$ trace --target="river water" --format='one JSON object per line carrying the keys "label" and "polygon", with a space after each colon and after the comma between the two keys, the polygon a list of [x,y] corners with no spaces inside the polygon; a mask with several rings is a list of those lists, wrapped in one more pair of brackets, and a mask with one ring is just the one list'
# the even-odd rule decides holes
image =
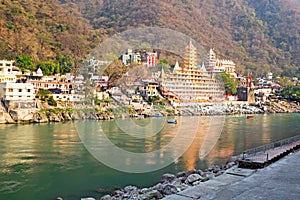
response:
{"label": "river water", "polygon": [[[128,121],[105,121],[99,122],[93,121],[44,124],[0,125],[0,199],[18,200],[23,199],[54,199],[58,196],[71,200],[89,196],[98,198],[104,194],[95,192],[99,189],[108,189],[134,185],[141,187],[151,186],[158,182],[164,173],[175,173],[179,171],[197,168],[204,169],[215,164],[224,164],[230,156],[239,154],[244,150],[300,134],[300,114],[277,114],[275,115],[257,115],[252,119],[246,119],[246,116],[208,117],[177,117],[178,124],[167,124],[164,118],[158,119],[147,119]],[[125,150],[120,154],[119,149]],[[133,131],[130,127],[135,127]],[[143,136],[139,135],[143,131]]]}

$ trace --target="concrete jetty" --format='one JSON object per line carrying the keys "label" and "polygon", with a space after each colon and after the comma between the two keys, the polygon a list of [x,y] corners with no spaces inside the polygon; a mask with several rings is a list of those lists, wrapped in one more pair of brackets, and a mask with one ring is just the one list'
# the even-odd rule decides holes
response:
{"label": "concrete jetty", "polygon": [[244,168],[250,168],[254,169],[258,168],[262,168],[276,161],[292,152],[297,151],[300,147],[300,135],[297,135],[297,136],[269,144],[249,150],[243,153],[242,157],[239,161],[239,167]]}
{"label": "concrete jetty", "polygon": [[300,150],[295,153],[291,153],[266,167],[261,169],[248,169],[235,167],[230,169],[223,174],[208,181],[178,193],[162,198],[165,200],[187,200],[198,199],[202,200],[215,199],[221,200],[234,199],[274,199],[300,199]]}

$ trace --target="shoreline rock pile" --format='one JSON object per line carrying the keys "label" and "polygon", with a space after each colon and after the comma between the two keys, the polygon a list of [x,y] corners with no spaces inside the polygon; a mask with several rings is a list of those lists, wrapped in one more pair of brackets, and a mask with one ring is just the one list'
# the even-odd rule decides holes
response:
{"label": "shoreline rock pile", "polygon": [[[238,163],[234,161],[228,163],[225,165],[215,165],[203,171],[194,169],[189,171],[182,171],[175,174],[166,173],[162,177],[160,182],[155,185],[151,187],[145,188],[139,188],[135,186],[129,185],[123,188],[115,190],[111,194],[107,194],[101,197],[100,200],[125,200],[123,199],[132,200],[146,200],[161,199],[166,196],[178,193],[189,188],[200,184],[203,182],[207,181],[224,173],[228,169],[236,165]],[[92,197],[87,197],[85,198],[81,198],[81,200],[97,200]],[[101,189],[96,191],[100,192],[105,191],[105,190]]]}

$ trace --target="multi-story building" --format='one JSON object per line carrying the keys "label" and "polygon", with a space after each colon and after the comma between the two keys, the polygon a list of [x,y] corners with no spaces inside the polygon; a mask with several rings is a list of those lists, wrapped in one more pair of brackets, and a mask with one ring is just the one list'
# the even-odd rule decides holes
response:
{"label": "multi-story building", "polygon": [[208,56],[207,66],[207,70],[210,72],[218,73],[220,72],[224,72],[228,74],[233,78],[237,78],[237,75],[235,71],[236,67],[236,65],[233,61],[224,59],[218,59],[216,53],[214,49],[210,49]]}
{"label": "multi-story building", "polygon": [[147,52],[147,66],[150,67],[155,67],[158,63],[158,56],[157,52]]}
{"label": "multi-story building", "polygon": [[7,82],[3,83],[0,83],[0,95],[4,100],[11,101],[34,101],[35,98],[33,85],[29,83],[18,83]]}
{"label": "multi-story building", "polygon": [[127,65],[134,64],[144,64],[148,66],[149,67],[153,67],[157,65],[158,63],[158,53],[154,51],[152,52],[148,52],[144,51],[140,52],[136,51],[135,52],[131,49],[127,49],[125,54],[122,54],[121,57],[122,63],[127,66]]}
{"label": "multi-story building", "polygon": [[184,62],[184,66],[181,68],[177,62],[172,72],[170,73],[165,73],[162,69],[161,78],[161,88],[162,94],[170,100],[174,105],[178,105],[179,102],[181,106],[185,103],[194,103],[204,101],[216,101],[220,100],[224,98],[224,89],[218,80],[215,78],[214,73],[207,72],[204,65],[200,66],[197,63],[197,49],[193,45],[191,41],[185,50]]}
{"label": "multi-story building", "polygon": [[140,86],[138,91],[139,91],[141,96],[142,96],[149,101],[151,97],[154,97],[159,96],[158,87],[159,89],[159,83],[157,82],[145,80],[144,82],[143,80],[143,86]]}
{"label": "multi-story building", "polygon": [[133,52],[133,50],[131,49],[127,49],[125,54],[122,54],[121,57],[122,63],[127,66],[128,65],[133,64],[131,63],[141,64],[141,54],[138,52]]}
{"label": "multi-story building", "polygon": [[22,72],[15,66],[15,62],[12,60],[0,60],[0,82],[16,82],[18,77],[19,79],[22,75]]}

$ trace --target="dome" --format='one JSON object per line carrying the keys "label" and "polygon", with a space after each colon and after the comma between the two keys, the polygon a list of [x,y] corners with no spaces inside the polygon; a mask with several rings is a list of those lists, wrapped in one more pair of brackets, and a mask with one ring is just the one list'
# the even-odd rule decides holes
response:
{"label": "dome", "polygon": [[36,73],[37,76],[43,76],[43,74],[41,68],[38,68],[37,72]]}

